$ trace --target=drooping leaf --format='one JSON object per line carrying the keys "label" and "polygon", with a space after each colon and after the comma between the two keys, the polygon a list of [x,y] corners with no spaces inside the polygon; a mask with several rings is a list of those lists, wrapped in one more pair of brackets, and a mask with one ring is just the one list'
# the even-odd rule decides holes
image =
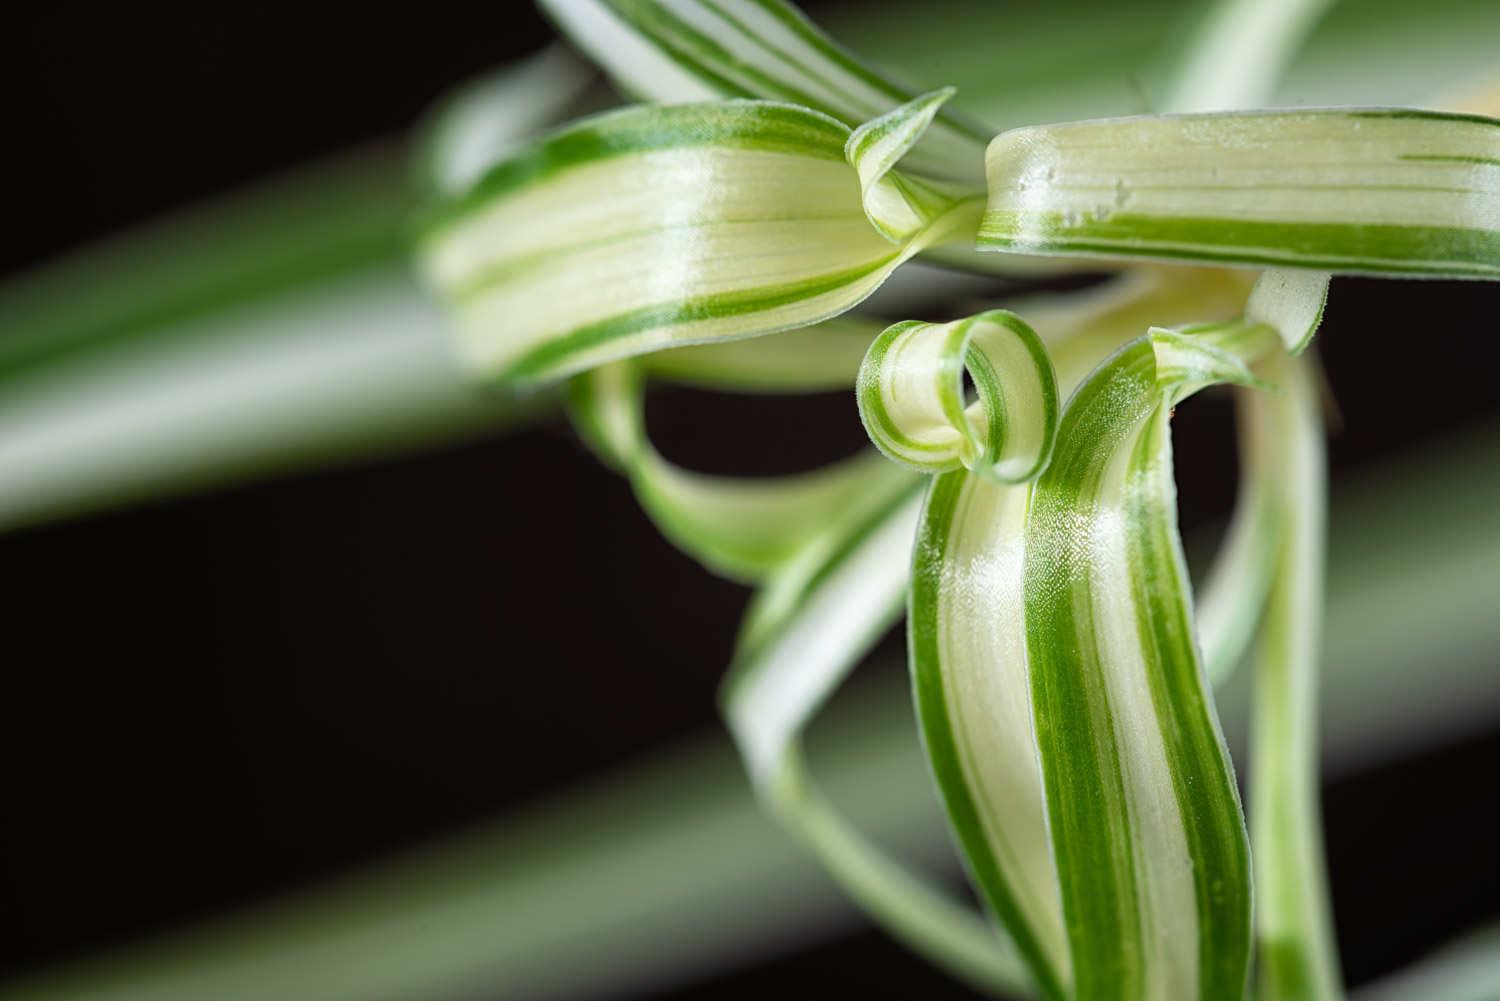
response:
{"label": "drooping leaf", "polygon": [[1343,272],[1500,278],[1500,121],[1479,116],[1390,109],[1334,109],[1127,118],[1018,129],[999,136],[987,151],[990,200],[979,234],[980,249],[1111,257],[1138,256],[1244,264],[1285,265]]}
{"label": "drooping leaf", "polygon": [[[725,712],[751,775],[767,804],[813,849],[856,899],[905,941],[957,975],[986,988],[1029,992],[1029,978],[1019,954],[979,914],[911,876],[852,829],[816,792],[806,774],[800,751],[801,732],[844,674],[897,615],[906,590],[912,533],[919,509],[914,476],[902,492],[867,516],[870,500],[828,520],[825,534],[769,579],[748,616],[733,669],[724,687]],[[1013,315],[997,311],[951,325],[897,324],[878,338],[865,362],[861,383],[862,409],[867,425],[882,420],[899,438],[928,407],[968,428],[969,416],[948,398],[960,394],[963,359],[967,356],[982,389],[974,420],[984,427],[970,459],[1014,477],[1033,477],[1046,463],[1057,418],[1056,393],[1051,367],[1035,333]],[[913,389],[921,400],[916,407],[885,405]],[[954,464],[968,438],[950,427]],[[883,358],[901,386],[882,385]],[[923,469],[933,459],[924,456],[908,463]],[[881,437],[883,449],[906,448]],[[1028,411],[1038,406],[1040,422]]]}
{"label": "drooping leaf", "polygon": [[602,366],[574,378],[569,384],[569,402],[575,425],[601,456],[630,478],[639,501],[661,531],[678,546],[718,574],[749,582],[759,581],[797,557],[811,541],[827,534],[829,524],[843,522],[872,503],[878,504],[893,490],[910,489],[911,476],[869,452],[808,473],[766,478],[751,478],[709,475],[686,470],[663,458],[652,446],[643,423],[643,375],[637,362],[625,361]]}

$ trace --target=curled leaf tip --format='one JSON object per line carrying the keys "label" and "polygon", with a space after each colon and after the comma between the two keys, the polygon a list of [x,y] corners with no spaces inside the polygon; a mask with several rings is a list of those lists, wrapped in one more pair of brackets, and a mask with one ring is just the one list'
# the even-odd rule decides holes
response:
{"label": "curled leaf tip", "polygon": [[[1051,456],[1059,414],[1059,392],[1052,364],[1037,333],[1013,312],[994,310],[944,324],[909,321],[888,327],[873,343],[861,367],[856,390],[861,416],[872,441],[890,458],[929,474],[965,467],[1001,482],[1016,483],[1032,480],[1044,470]],[[973,381],[976,399],[971,403],[965,397],[965,371]]]}

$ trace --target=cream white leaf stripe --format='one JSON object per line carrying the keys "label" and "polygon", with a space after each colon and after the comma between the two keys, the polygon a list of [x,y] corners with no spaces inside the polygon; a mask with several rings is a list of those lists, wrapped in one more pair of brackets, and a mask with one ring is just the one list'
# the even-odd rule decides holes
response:
{"label": "cream white leaf stripe", "polygon": [[1500,121],[1481,116],[1394,109],[1327,109],[1127,118],[1018,129],[996,137],[986,154],[990,201],[979,234],[980,249],[1049,254],[1158,257],[1242,264],[1286,265],[1342,272],[1500,278]]}
{"label": "cream white leaf stripe", "polygon": [[[440,208],[423,244],[423,263],[430,281],[456,305],[462,358],[476,375],[512,382],[555,378],[628,356],[675,346],[765,334],[809,324],[842,313],[878,287],[894,268],[918,251],[975,226],[980,205],[972,199],[948,203],[925,184],[916,198],[893,172],[877,178],[863,199],[858,178],[865,149],[888,164],[895,158],[884,144],[850,144],[862,134],[812,110],[769,102],[738,102],[629,109],[588,119],[495,166],[466,195]],[[920,99],[903,113],[923,121],[931,116],[932,99]],[[915,141],[921,129],[897,129],[905,142]]]}
{"label": "cream white leaf stripe", "polygon": [[[919,93],[892,82],[825,35],[791,4],[776,0],[540,0],[562,29],[628,92],[641,99],[669,103],[725,98],[755,98],[784,101],[821,111],[853,127],[912,100]],[[949,112],[940,112],[906,167],[930,177],[982,182],[983,147],[994,131]]]}

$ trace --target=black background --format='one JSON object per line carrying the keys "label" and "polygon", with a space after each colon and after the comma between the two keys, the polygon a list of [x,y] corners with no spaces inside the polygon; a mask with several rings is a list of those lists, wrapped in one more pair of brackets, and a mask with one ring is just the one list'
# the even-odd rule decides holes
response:
{"label": "black background", "polygon": [[[714,723],[713,695],[745,594],[704,572],[659,540],[621,483],[602,469],[558,426],[493,440],[156,504],[0,538],[6,692],[0,742],[4,795],[0,969],[12,969],[162,929],[332,873],[536,798]],[[4,176],[8,207],[0,268],[9,273],[87,240],[313,157],[404,130],[445,87],[541,44],[551,31],[522,4],[470,9],[430,2],[398,13],[244,4],[150,14],[131,8],[62,3],[10,14]],[[1475,921],[1500,915],[1500,823],[1490,813],[1500,731],[1329,787],[1327,825],[1345,968],[1354,983],[1396,966]],[[1331,446],[1336,479],[1500,414],[1495,375],[1496,287],[1340,280],[1321,342],[1346,424]],[[845,394],[774,402],[770,450],[746,433],[745,402],[678,391],[652,401],[652,428],[668,455],[703,468],[762,474],[810,467],[856,447],[862,432]],[[677,997],[757,996],[793,987],[857,989],[874,996],[965,996],[963,991],[872,931],[682,991]],[[1208,400],[1177,431],[1186,528],[1222,517],[1233,495],[1233,462],[1223,452],[1227,407]],[[1397,345],[1410,336],[1443,368],[1391,406],[1387,395],[1408,372]]]}

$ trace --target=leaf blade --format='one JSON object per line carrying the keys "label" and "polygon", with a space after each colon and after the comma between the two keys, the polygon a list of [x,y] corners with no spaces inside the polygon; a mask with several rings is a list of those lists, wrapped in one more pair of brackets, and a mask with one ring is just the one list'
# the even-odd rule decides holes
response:
{"label": "leaf blade", "polygon": [[760,101],[630,108],[585,120],[493,168],[468,194],[441,208],[423,245],[428,279],[455,305],[460,321],[460,354],[477,376],[519,384],[553,379],[625,357],[669,347],[762,335],[818,322],[844,312],[874,291],[897,266],[922,249],[974,224],[979,208],[974,200],[924,205],[933,213],[910,221],[895,244],[876,230],[843,150],[851,132],[839,122],[805,108]]}
{"label": "leaf blade", "polygon": [[1036,253],[1150,257],[1313,268],[1343,272],[1494,278],[1500,275],[1500,121],[1479,116],[1385,109],[1329,109],[1114,119],[1018,130],[997,137],[988,151],[990,202],[978,236],[981,249]]}

